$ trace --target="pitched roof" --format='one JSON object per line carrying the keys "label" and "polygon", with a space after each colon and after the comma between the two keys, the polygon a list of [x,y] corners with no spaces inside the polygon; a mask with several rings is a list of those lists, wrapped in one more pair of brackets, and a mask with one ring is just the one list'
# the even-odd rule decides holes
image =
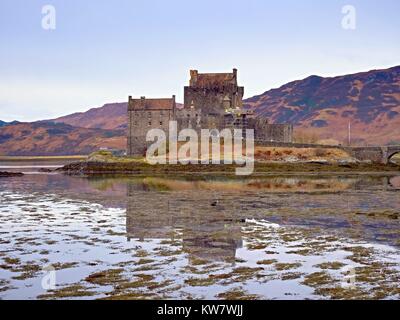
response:
{"label": "pitched roof", "polygon": [[152,99],[143,98],[139,99],[130,99],[129,102],[129,108],[135,110],[172,110],[174,107],[175,103],[175,99],[173,98],[162,98]]}

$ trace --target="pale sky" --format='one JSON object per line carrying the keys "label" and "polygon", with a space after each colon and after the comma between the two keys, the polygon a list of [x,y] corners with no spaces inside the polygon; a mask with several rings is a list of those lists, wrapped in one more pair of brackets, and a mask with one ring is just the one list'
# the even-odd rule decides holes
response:
{"label": "pale sky", "polygon": [[[189,69],[197,69],[201,72],[228,72],[238,67],[240,85],[245,86],[245,97],[250,97],[294,80],[301,79],[311,75],[332,76],[400,65],[400,1],[396,0],[282,0],[278,1],[256,0],[204,0],[200,1],[156,0],[145,1],[127,0],[44,0],[0,0],[0,120],[30,121],[56,117],[101,106],[105,103],[126,101],[128,96],[169,97],[176,93],[177,101],[183,101],[183,87],[189,81]],[[350,30],[342,28],[342,7],[351,4],[356,10],[356,29]],[[42,29],[43,5],[53,5],[56,11],[56,30]]]}

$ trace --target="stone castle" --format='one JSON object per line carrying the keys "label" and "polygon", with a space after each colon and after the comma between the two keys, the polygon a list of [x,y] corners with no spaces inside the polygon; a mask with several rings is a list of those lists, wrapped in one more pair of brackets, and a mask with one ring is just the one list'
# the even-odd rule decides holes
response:
{"label": "stone castle", "polygon": [[191,70],[189,86],[184,86],[184,107],[177,107],[174,94],[172,98],[150,99],[143,97],[135,100],[129,95],[128,108],[128,137],[127,156],[134,156],[144,155],[150,142],[146,142],[147,131],[155,128],[164,130],[167,134],[169,127],[169,121],[177,121],[179,131],[186,128],[195,129],[199,134],[201,129],[213,129],[222,130],[226,128],[231,129],[254,129],[254,140],[292,143],[293,129],[292,124],[269,124],[268,120],[257,117],[251,112],[243,110],[243,102],[244,88],[237,85],[237,69],[233,69],[233,73],[200,73],[196,70]]}

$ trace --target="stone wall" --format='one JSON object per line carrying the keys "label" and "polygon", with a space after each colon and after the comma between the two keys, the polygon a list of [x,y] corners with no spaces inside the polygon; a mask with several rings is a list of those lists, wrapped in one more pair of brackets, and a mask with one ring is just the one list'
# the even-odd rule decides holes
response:
{"label": "stone wall", "polygon": [[174,95],[170,101],[164,101],[164,98],[161,104],[158,102],[162,99],[146,99],[143,97],[140,99],[135,99],[129,98],[128,109],[128,130],[127,153],[128,156],[141,156],[145,155],[147,148],[153,142],[146,142],[146,136],[148,131],[152,129],[159,129],[164,130],[167,134],[169,127],[169,121],[176,119],[175,118],[175,99]]}
{"label": "stone wall", "polygon": [[270,124],[267,119],[256,118],[258,119],[251,120],[251,124],[249,124],[249,127],[254,127],[255,133],[255,140],[261,140],[273,142],[277,142],[292,143],[293,141],[293,125],[289,124]]}

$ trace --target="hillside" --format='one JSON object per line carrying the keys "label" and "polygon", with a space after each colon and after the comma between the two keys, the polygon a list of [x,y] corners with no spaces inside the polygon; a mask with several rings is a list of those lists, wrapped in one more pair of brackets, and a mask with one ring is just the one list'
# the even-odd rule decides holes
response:
{"label": "hillside", "polygon": [[324,139],[335,139],[341,142],[347,141],[349,121],[351,125],[352,143],[362,143],[375,144],[400,142],[400,66],[388,69],[365,72],[329,78],[311,76],[305,79],[289,83],[277,89],[273,89],[245,101],[245,107],[254,110],[256,114],[267,118],[274,123],[293,123],[297,132],[306,132]]}
{"label": "hillside", "polygon": [[14,125],[5,126],[0,128],[0,155],[82,155],[87,154],[104,147],[120,149],[124,149],[126,145],[125,132],[118,130],[90,129],[86,128],[79,128],[60,123],[42,122],[35,122],[33,123],[21,123]]}
{"label": "hillside", "polygon": [[2,127],[10,125],[18,124],[19,122],[17,121],[7,122],[0,120],[0,127]]}
{"label": "hillside", "polygon": [[94,128],[118,130],[127,128],[127,103],[110,103],[98,108],[93,108],[85,112],[80,112],[50,120],[59,123],[65,123],[75,127]]}

